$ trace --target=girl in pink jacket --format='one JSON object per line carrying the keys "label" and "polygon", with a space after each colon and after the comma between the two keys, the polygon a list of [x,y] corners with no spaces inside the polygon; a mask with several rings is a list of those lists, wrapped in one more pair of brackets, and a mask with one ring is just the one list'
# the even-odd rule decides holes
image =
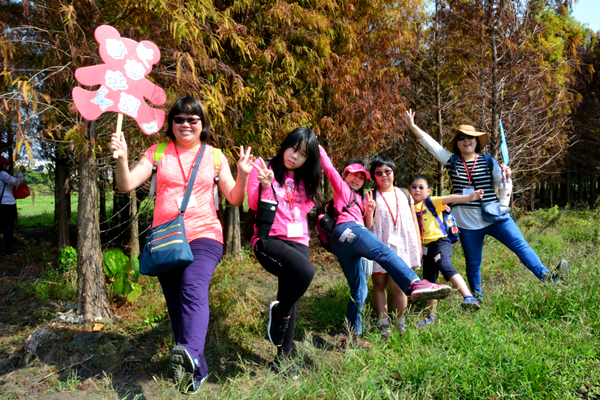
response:
{"label": "girl in pink jacket", "polygon": [[[446,297],[452,292],[448,285],[437,285],[424,280],[420,280],[414,271],[391,249],[383,243],[365,227],[364,216],[372,216],[375,205],[371,192],[367,194],[363,202],[363,185],[370,176],[361,160],[354,159],[347,162],[341,175],[337,172],[323,147],[319,147],[322,167],[332,185],[334,191],[333,204],[337,216],[336,224],[331,237],[331,249],[339,262],[350,288],[351,296],[346,316],[353,334],[362,335],[362,323],[360,313],[368,292],[366,279],[361,262],[362,257],[376,262],[385,269],[402,291],[415,302]],[[363,342],[363,346],[368,346],[368,342]]]}
{"label": "girl in pink jacket", "polygon": [[[295,379],[298,375],[293,365],[287,362],[292,346],[296,315],[296,304],[309,287],[314,275],[314,266],[310,260],[308,227],[306,217],[314,205],[322,203],[321,186],[321,172],[318,141],[313,131],[307,128],[296,128],[284,140],[275,157],[267,164],[260,158],[255,161],[255,169],[249,177],[248,189],[248,205],[254,210],[262,209],[257,215],[254,237],[250,240],[257,259],[268,272],[278,277],[279,283],[276,300],[270,305],[268,335],[270,340],[277,348],[277,356],[273,364],[274,368]],[[262,210],[273,210],[277,203],[273,226],[263,226],[259,215]]]}

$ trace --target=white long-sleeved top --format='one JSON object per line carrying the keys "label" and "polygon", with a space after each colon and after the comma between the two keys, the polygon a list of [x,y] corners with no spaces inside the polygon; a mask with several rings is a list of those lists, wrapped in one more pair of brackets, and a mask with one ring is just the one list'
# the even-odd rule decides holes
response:
{"label": "white long-sleeved top", "polygon": [[0,171],[0,195],[4,189],[4,192],[0,200],[0,204],[8,205],[12,205],[17,204],[13,194],[13,187],[19,186],[23,181],[24,176],[22,172],[19,172],[16,177],[12,176],[5,171]]}
{"label": "white long-sleeved top", "polygon": [[[502,176],[500,167],[494,159],[491,180],[490,179],[484,155],[478,154],[477,163],[473,171],[474,161],[464,162],[472,175],[470,182],[464,166],[462,162],[457,163],[455,173],[449,175],[452,181],[454,194],[463,194],[462,189],[473,183],[474,188],[484,190],[484,202],[494,201],[498,201],[494,190],[502,184]],[[463,229],[472,230],[482,229],[492,224],[483,220],[481,213],[481,204],[479,200],[475,202],[459,203],[452,205],[452,207],[458,227]],[[419,141],[436,159],[448,168],[450,159],[455,154],[443,148],[435,139],[425,133]],[[484,182],[493,182],[493,186]],[[481,183],[478,185],[474,184],[477,182]]]}

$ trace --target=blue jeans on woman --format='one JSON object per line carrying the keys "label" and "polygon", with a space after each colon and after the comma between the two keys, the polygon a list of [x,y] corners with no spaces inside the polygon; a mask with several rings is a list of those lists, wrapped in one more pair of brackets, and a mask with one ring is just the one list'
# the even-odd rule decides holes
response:
{"label": "blue jeans on woman", "polygon": [[356,334],[362,334],[362,323],[360,313],[368,292],[366,278],[362,266],[361,257],[375,261],[385,269],[399,287],[406,293],[412,281],[419,279],[415,272],[392,250],[378,239],[376,235],[371,232],[365,227],[354,222],[337,224],[332,234],[331,241],[332,252],[339,262],[350,287],[351,300],[348,305],[346,317],[350,325],[350,329],[354,330]]}
{"label": "blue jeans on woman", "polygon": [[522,263],[541,280],[547,278],[550,274],[549,270],[543,265],[539,257],[524,238],[520,230],[513,219],[509,219],[495,223],[479,230],[474,230],[460,229],[460,241],[464,252],[466,264],[466,272],[469,284],[471,290],[479,300],[483,300],[483,295],[481,287],[481,268],[483,245],[485,235],[489,235],[495,238],[507,247],[517,255]]}

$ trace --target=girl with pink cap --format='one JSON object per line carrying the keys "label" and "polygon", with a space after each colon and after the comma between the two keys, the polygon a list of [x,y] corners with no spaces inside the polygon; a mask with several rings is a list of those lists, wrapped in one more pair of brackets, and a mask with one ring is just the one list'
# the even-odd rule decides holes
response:
{"label": "girl with pink cap", "polygon": [[[363,200],[363,188],[366,179],[370,179],[370,175],[362,161],[354,159],[347,162],[341,175],[337,172],[325,150],[320,146],[321,165],[332,185],[334,191],[333,204],[337,216],[336,224],[331,237],[331,250],[338,260],[350,287],[351,296],[346,315],[351,332],[357,335],[362,334],[361,310],[367,294],[367,285],[361,258],[371,259],[384,268],[404,293],[414,301],[421,301],[447,297],[451,292],[451,287],[444,285],[437,285],[424,280],[420,280],[414,271],[391,249],[383,243],[365,227],[365,215],[372,216],[375,204],[372,194],[368,193]],[[361,342],[362,346],[370,347],[368,342]]]}

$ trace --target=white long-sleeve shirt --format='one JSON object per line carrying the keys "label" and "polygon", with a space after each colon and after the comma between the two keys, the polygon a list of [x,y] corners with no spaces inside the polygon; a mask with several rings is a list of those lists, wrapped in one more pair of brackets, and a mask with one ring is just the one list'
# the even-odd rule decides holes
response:
{"label": "white long-sleeve shirt", "polygon": [[22,172],[19,172],[16,177],[12,176],[5,171],[0,171],[0,193],[1,195],[3,190],[5,190],[0,200],[0,204],[8,205],[12,205],[17,204],[13,194],[13,187],[19,186],[23,181],[24,176]]}
{"label": "white long-sleeve shirt", "polygon": [[[481,213],[481,203],[477,200],[476,202],[460,203],[453,205],[452,207],[458,227],[463,229],[472,230],[482,229],[492,224],[483,220]],[[454,154],[444,148],[435,140],[425,133],[419,141],[437,160],[447,167],[448,162]],[[458,162],[456,167],[457,171],[457,176],[451,176],[453,187],[453,193],[458,194],[462,194],[462,189],[468,180],[468,177],[462,162]],[[488,174],[486,163],[480,155],[475,171],[472,172],[474,161],[466,162],[466,166],[472,173],[473,181],[479,180]],[[500,167],[497,162],[493,159],[492,180],[495,187],[499,187],[502,182],[502,176]],[[497,201],[495,189],[490,191],[491,186],[484,188],[484,202]]]}

